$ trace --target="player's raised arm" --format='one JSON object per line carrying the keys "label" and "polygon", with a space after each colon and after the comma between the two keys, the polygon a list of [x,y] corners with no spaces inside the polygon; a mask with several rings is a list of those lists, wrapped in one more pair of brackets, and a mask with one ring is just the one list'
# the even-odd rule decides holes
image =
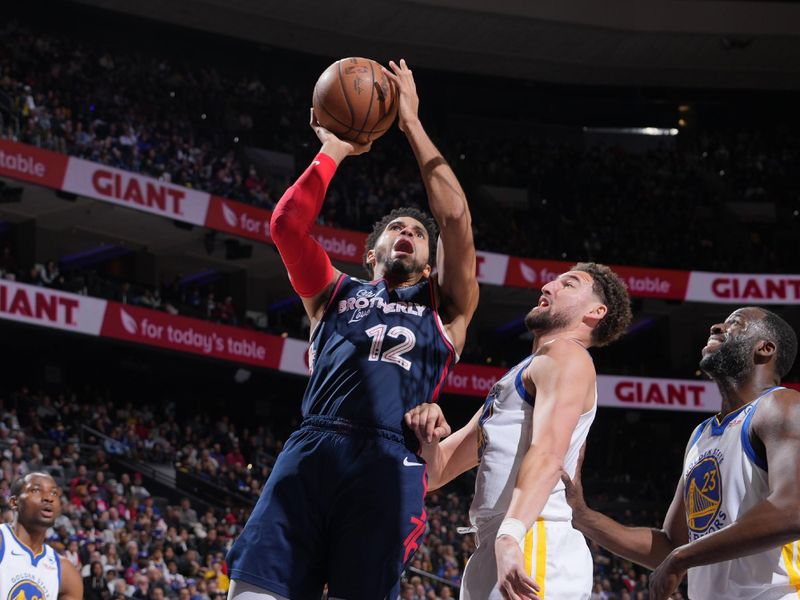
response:
{"label": "player's raised arm", "polygon": [[406,134],[419,166],[428,197],[431,211],[440,229],[437,258],[438,282],[449,332],[458,352],[462,350],[466,335],[466,329],[477,307],[479,291],[476,275],[476,258],[472,230],[471,216],[465,194],[451,168],[425,132],[418,115],[419,99],[412,73],[402,58],[399,64],[390,61],[390,70],[383,70],[394,82],[399,91],[399,127]]}
{"label": "player's raised arm", "polygon": [[339,164],[348,156],[361,154],[369,150],[371,145],[361,145],[341,140],[318,124],[312,110],[311,125],[322,144],[321,150],[309,166],[293,185],[288,188],[276,206],[270,222],[270,232],[288,272],[293,287],[300,296],[311,323],[312,330],[320,317],[339,272],[333,266],[324,249],[311,235],[311,230],[322,206],[327,188]]}

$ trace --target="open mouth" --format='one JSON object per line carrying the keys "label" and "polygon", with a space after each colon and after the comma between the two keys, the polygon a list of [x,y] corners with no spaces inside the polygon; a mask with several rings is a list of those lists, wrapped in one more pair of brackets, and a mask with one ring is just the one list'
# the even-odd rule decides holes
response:
{"label": "open mouth", "polygon": [[542,295],[539,300],[537,307],[542,308],[548,307],[550,305],[550,301],[549,300],[546,296]]}
{"label": "open mouth", "polygon": [[405,253],[410,254],[414,252],[414,247],[411,241],[404,238],[400,238],[395,242],[393,250],[396,252],[401,252]]}

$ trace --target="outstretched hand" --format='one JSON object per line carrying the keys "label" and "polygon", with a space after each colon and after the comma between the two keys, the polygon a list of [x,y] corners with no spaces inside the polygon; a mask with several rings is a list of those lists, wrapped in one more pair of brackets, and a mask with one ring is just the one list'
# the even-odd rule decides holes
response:
{"label": "outstretched hand", "polygon": [[407,132],[408,125],[413,122],[418,120],[419,98],[417,93],[412,71],[408,66],[405,59],[400,59],[399,65],[393,61],[389,61],[390,70],[383,67],[383,72],[394,84],[399,95],[398,126],[402,131]]}
{"label": "outstretched hand", "polygon": [[341,139],[333,133],[321,125],[317,119],[312,107],[310,113],[310,125],[319,139],[323,146],[322,151],[330,156],[339,164],[346,156],[356,156],[368,152],[371,148],[372,143],[364,144],[359,144],[349,141]]}

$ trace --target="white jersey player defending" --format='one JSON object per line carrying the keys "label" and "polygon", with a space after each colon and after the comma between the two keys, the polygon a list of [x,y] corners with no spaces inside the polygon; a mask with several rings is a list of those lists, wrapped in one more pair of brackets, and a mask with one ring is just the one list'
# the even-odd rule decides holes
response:
{"label": "white jersey player defending", "polygon": [[797,336],[785,321],[769,311],[752,307],[735,310],[724,323],[713,325],[707,345],[702,350],[701,368],[718,384],[723,399],[721,412],[700,424],[692,435],[686,450],[683,470],[662,529],[626,527],[588,508],[583,499],[579,468],[573,482],[564,477],[576,527],[593,540],[617,554],[655,570],[650,581],[650,600],[666,600],[677,587],[688,569],[688,596],[693,600],[786,600],[800,597],[800,458],[800,394],[778,385],[791,368],[797,353]]}
{"label": "white jersey player defending", "polygon": [[461,600],[507,600],[549,598],[561,600],[588,599],[591,593],[593,568],[590,554],[582,535],[571,527],[571,508],[567,505],[560,476],[562,469],[574,474],[579,452],[596,412],[596,373],[587,347],[607,345],[622,334],[631,320],[630,302],[624,284],[605,266],[582,262],[543,287],[540,302],[526,317],[526,325],[535,335],[532,354],[496,383],[483,406],[465,427],[440,442],[449,430],[438,405],[424,404],[406,413],[406,422],[422,442],[420,454],[427,463],[430,489],[435,489],[479,464],[475,495],[469,515],[477,531],[478,546],[467,566],[462,581]]}
{"label": "white jersey player defending", "polygon": [[83,596],[83,582],[78,572],[72,564],[58,556],[53,548],[44,543],[47,530],[51,527],[61,512],[61,490],[49,474],[36,472],[28,474],[11,484],[10,504],[15,516],[14,522],[0,525],[0,600],[80,600]]}

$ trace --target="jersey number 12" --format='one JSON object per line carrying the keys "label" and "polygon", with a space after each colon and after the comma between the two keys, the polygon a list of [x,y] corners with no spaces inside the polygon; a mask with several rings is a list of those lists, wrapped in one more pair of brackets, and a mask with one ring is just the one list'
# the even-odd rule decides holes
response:
{"label": "jersey number 12", "polygon": [[[382,324],[370,328],[365,331],[366,335],[372,339],[369,357],[369,361],[381,361],[398,365],[407,371],[411,369],[412,362],[401,356],[415,347],[416,339],[414,333],[410,329],[400,326],[395,326],[387,330],[387,326]],[[387,335],[391,338],[403,338],[403,341],[392,348],[382,352],[383,343]]]}

